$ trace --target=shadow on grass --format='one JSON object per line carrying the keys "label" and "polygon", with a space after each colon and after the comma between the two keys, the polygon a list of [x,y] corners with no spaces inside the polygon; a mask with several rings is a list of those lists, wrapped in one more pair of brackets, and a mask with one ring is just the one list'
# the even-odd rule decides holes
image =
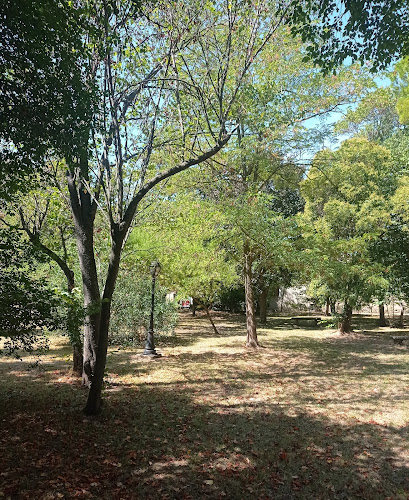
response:
{"label": "shadow on grass", "polygon": [[222,401],[195,405],[188,387],[175,388],[145,385],[137,389],[125,386],[120,391],[107,394],[103,414],[97,419],[79,418],[79,408],[85,393],[77,388],[45,385],[41,380],[21,382],[15,379],[11,385],[0,384],[3,402],[7,396],[7,404],[1,406],[2,432],[0,439],[0,463],[3,483],[1,487],[6,497],[44,499],[48,498],[155,499],[212,498],[330,499],[404,499],[409,491],[408,470],[397,450],[407,436],[408,428],[398,429],[369,424],[342,425],[304,413],[293,414],[290,408],[282,410],[273,406],[261,409],[248,403],[229,405]]}

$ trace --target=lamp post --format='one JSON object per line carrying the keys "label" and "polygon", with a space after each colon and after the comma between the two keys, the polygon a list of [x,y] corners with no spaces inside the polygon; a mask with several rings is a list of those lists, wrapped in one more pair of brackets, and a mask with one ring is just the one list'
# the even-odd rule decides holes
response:
{"label": "lamp post", "polygon": [[154,340],[154,312],[155,290],[155,285],[156,279],[161,269],[160,263],[157,260],[151,263],[150,269],[150,273],[152,277],[152,288],[151,303],[150,322],[145,345],[144,355],[148,355],[159,356],[155,349]]}

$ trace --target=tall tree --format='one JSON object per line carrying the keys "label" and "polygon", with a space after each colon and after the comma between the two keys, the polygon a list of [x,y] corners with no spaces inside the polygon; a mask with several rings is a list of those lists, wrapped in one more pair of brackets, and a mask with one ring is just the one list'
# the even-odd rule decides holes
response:
{"label": "tall tree", "polygon": [[[211,158],[227,143],[235,129],[236,116],[232,114],[244,80],[254,60],[276,34],[286,10],[270,8],[269,4],[261,2],[254,5],[239,1],[221,5],[198,2],[175,4],[158,3],[154,8],[147,7],[137,16],[133,2],[98,3],[91,17],[97,28],[99,37],[90,53],[87,67],[101,94],[101,104],[86,135],[79,136],[73,153],[66,152],[68,192],[74,221],[84,294],[84,304],[88,312],[84,329],[84,377],[90,388],[85,414],[95,414],[100,411],[102,384],[106,360],[111,301],[118,273],[122,250],[135,216],[162,182],[174,175]],[[94,227],[97,210],[101,210],[110,227],[111,246],[107,272],[100,290],[94,252]],[[156,161],[158,149],[162,152],[161,161]]]}
{"label": "tall tree", "polygon": [[390,209],[387,187],[395,181],[390,177],[391,156],[388,150],[364,139],[357,138],[344,142],[339,150],[334,152],[325,150],[317,154],[306,179],[302,183],[302,193],[307,202],[303,218],[305,222],[306,258],[311,259],[309,269],[315,294],[322,294],[323,289],[326,296],[344,303],[343,311],[339,323],[339,332],[346,333],[351,331],[352,308],[368,301],[379,293],[379,289],[388,286],[383,274],[383,266],[371,260],[368,246],[384,229],[389,219]]}
{"label": "tall tree", "polygon": [[[343,70],[337,77],[325,78],[310,64],[302,61],[304,48],[300,42],[292,39],[287,30],[283,28],[276,53],[264,53],[262,69],[247,79],[239,109],[239,125],[233,139],[225,150],[218,155],[213,164],[211,175],[213,182],[203,186],[203,192],[218,203],[226,207],[222,209],[231,216],[230,227],[236,238],[234,246],[236,256],[240,256],[246,295],[247,343],[248,347],[257,347],[258,343],[255,316],[254,282],[256,267],[260,271],[267,261],[272,261],[266,257],[269,253],[275,256],[276,272],[282,265],[278,250],[283,234],[278,229],[290,208],[282,210],[282,205],[275,215],[273,199],[285,194],[285,188],[296,189],[304,171],[304,162],[298,165],[299,157],[313,147],[323,137],[319,127],[312,128],[304,124],[307,120],[320,117],[354,100],[363,91],[368,79],[354,67]],[[277,238],[274,244],[273,234]]]}

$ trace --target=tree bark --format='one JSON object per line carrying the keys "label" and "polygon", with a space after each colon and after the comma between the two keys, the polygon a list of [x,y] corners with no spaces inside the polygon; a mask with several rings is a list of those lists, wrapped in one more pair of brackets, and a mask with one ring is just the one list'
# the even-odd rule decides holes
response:
{"label": "tree bark", "polygon": [[92,379],[87,401],[84,411],[85,415],[96,415],[100,413],[102,404],[101,395],[107,355],[108,343],[108,337],[110,318],[112,297],[114,292],[116,280],[118,275],[120,259],[124,237],[117,228],[112,231],[112,242],[110,258],[104,290],[101,302],[100,314],[98,326],[98,341]]}
{"label": "tree bark", "polygon": [[[91,196],[86,187],[81,181],[76,185],[74,169],[67,172],[67,183],[74,223],[76,240],[83,287],[85,315],[84,324],[83,359],[83,384],[91,388],[93,380],[97,351],[101,310],[101,299],[94,253],[94,245],[93,234],[96,205],[91,201]],[[86,154],[82,161],[82,171],[87,172],[87,159]]]}
{"label": "tree bark", "polygon": [[387,325],[385,317],[385,307],[383,303],[381,304],[379,304],[379,326],[383,327],[387,326]]}
{"label": "tree bark", "polygon": [[218,331],[212,318],[208,307],[205,304],[205,310],[209,320],[211,324],[216,335],[219,335],[219,331]]}
{"label": "tree bark", "polygon": [[399,317],[398,326],[399,328],[403,328],[404,326],[404,307],[401,303],[401,309]]}
{"label": "tree bark", "polygon": [[344,304],[344,309],[342,315],[338,324],[338,329],[341,334],[345,334],[353,332],[352,331],[351,323],[352,315],[352,308],[346,301]]}
{"label": "tree bark", "polygon": [[264,287],[262,287],[259,298],[260,310],[260,323],[265,324],[266,324],[267,320],[267,289]]}
{"label": "tree bark", "polygon": [[196,311],[197,301],[194,296],[193,298],[192,296],[192,316],[196,316]]}
{"label": "tree bark", "polygon": [[328,296],[326,300],[325,311],[325,316],[330,316],[330,299]]}
{"label": "tree bark", "polygon": [[[79,332],[75,331],[74,332],[74,328],[69,328],[70,332],[70,339],[72,346],[73,350],[72,367],[72,373],[80,377],[83,375],[83,344],[80,337]],[[70,275],[70,279],[67,274],[67,289],[69,294],[71,294],[75,286],[74,277],[73,271]],[[68,309],[67,314],[71,316],[78,313],[72,305]],[[74,320],[75,327],[76,331],[76,322]]]}
{"label": "tree bark", "polygon": [[246,324],[247,336],[246,347],[257,348],[259,347],[257,335],[255,319],[254,302],[252,283],[252,265],[253,259],[248,241],[244,246],[244,278],[245,292],[246,314]]}
{"label": "tree bark", "polygon": [[73,347],[73,356],[72,361],[73,359],[72,369],[73,373],[80,377],[82,376],[83,368],[83,349],[82,345],[79,345],[75,344],[71,347]]}
{"label": "tree bark", "polygon": [[331,315],[335,315],[336,313],[336,301],[330,299],[330,309]]}

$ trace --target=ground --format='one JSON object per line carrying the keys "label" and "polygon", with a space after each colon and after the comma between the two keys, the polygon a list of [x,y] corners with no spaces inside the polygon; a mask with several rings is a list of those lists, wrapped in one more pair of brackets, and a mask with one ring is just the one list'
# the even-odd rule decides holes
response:
{"label": "ground", "polygon": [[221,335],[215,336],[205,317],[193,318],[187,312],[181,316],[176,335],[157,343],[164,357],[149,361],[139,355],[140,350],[112,348],[109,353],[102,416],[88,419],[81,414],[87,394],[77,379],[69,376],[70,350],[64,337],[53,337],[50,350],[38,367],[30,367],[29,357],[22,361],[0,358],[0,498],[41,500],[59,498],[100,499],[371,499],[407,499],[409,494],[409,395],[408,347],[392,344],[389,329],[375,329],[375,320],[360,319],[361,330],[343,337],[325,328],[296,327],[286,318],[271,318],[266,326],[259,329],[260,351],[245,350],[244,317],[222,315],[216,318]]}

